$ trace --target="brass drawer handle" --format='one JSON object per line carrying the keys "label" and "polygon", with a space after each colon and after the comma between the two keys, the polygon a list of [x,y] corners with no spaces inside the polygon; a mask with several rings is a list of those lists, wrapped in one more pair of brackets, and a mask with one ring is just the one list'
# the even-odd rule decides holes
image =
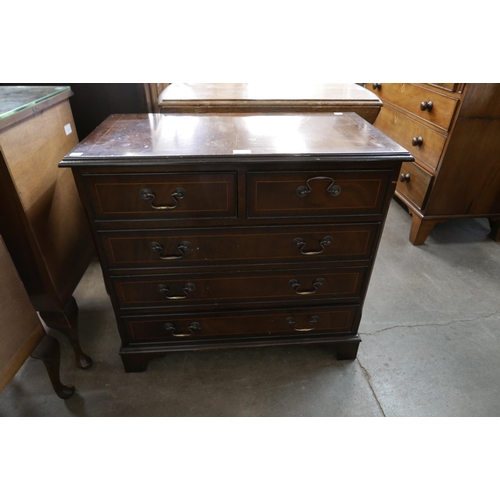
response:
{"label": "brass drawer handle", "polygon": [[[311,331],[315,329],[315,325],[310,328],[297,328],[295,319],[293,317],[289,317],[287,318],[286,319],[286,323],[293,326],[294,331],[301,332],[307,332]],[[318,316],[313,316],[309,319],[309,323],[312,325],[320,320]]]}
{"label": "brass drawer handle", "polygon": [[152,200],[150,205],[153,209],[158,210],[171,210],[176,208],[178,204],[178,200],[182,199],[186,196],[186,191],[182,188],[178,188],[170,195],[174,201],[174,205],[167,205],[163,206],[159,205],[154,205],[153,202],[156,196],[149,188],[145,188],[140,190],[140,195],[142,199],[147,201]]}
{"label": "brass drawer handle", "polygon": [[175,296],[173,295],[168,295],[170,292],[170,288],[163,284],[159,284],[157,288],[157,292],[164,294],[166,299],[171,300],[178,300],[185,299],[188,295],[190,293],[194,291],[196,286],[192,283],[187,283],[184,287],[183,289],[184,295]]}
{"label": "brass drawer handle", "polygon": [[319,278],[314,281],[313,285],[313,289],[301,291],[298,290],[301,286],[298,280],[294,279],[290,280],[288,284],[288,285],[294,289],[296,294],[301,295],[311,295],[316,293],[318,289],[318,287],[324,284],[325,283],[325,279],[321,278]]}
{"label": "brass drawer handle", "polygon": [[424,101],[420,104],[420,108],[422,111],[426,111],[431,112],[433,108],[433,102],[431,101]]}
{"label": "brass drawer handle", "polygon": [[179,244],[177,248],[181,255],[177,255],[165,256],[161,255],[164,249],[162,245],[157,242],[152,242],[150,246],[153,251],[158,253],[159,258],[163,260],[175,260],[183,258],[186,252],[190,249],[191,245],[190,241],[184,241]]}
{"label": "brass drawer handle", "polygon": [[296,194],[300,197],[304,197],[313,191],[309,183],[312,181],[320,181],[325,180],[330,181],[330,185],[328,186],[327,191],[331,196],[337,196],[340,194],[341,190],[340,186],[336,185],[334,180],[329,177],[314,177],[306,180],[306,186],[299,186],[296,191]]}
{"label": "brass drawer handle", "polygon": [[407,182],[409,183],[411,179],[409,173],[403,174],[405,173],[401,173],[400,176],[400,181],[403,182]]}
{"label": "brass drawer handle", "polygon": [[192,322],[188,329],[190,333],[176,333],[177,328],[171,323],[165,323],[164,325],[164,329],[169,333],[174,336],[179,337],[185,337],[190,336],[194,333],[198,331],[201,331],[201,325],[197,322]]}
{"label": "brass drawer handle", "polygon": [[318,251],[305,251],[303,250],[306,245],[306,243],[302,238],[298,237],[293,240],[292,244],[297,247],[299,247],[302,255],[316,255],[320,254],[324,251],[325,247],[329,245],[333,242],[333,238],[330,236],[325,236],[319,243],[322,249]]}
{"label": "brass drawer handle", "polygon": [[423,144],[423,137],[421,136],[417,137],[414,137],[412,140],[412,145],[415,146],[421,147]]}

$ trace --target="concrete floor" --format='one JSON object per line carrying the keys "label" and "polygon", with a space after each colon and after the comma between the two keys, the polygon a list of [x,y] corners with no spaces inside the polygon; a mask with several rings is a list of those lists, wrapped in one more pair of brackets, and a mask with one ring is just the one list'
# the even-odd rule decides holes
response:
{"label": "concrete floor", "polygon": [[119,339],[110,302],[105,291],[98,262],[93,262],[75,293],[80,310],[79,325],[82,347],[94,360],[94,366],[85,372],[76,368],[68,341],[56,331],[48,331],[60,340],[62,349],[61,380],[77,389],[70,399],[63,401],[54,394],[42,363],[29,359],[0,397],[0,416],[378,416],[500,416],[500,244],[487,238],[488,221],[469,219],[449,221],[436,227],[424,245],[415,248],[408,242],[411,216],[396,202],[392,201],[365,304],[360,330],[362,341],[356,361],[337,361],[330,349],[318,346],[239,349],[199,352],[174,353],[150,362],[146,373],[126,374],[118,355]]}

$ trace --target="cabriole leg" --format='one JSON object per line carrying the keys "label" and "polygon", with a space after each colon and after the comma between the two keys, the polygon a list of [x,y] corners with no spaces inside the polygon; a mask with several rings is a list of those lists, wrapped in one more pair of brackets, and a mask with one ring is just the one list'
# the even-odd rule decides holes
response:
{"label": "cabriole leg", "polygon": [[58,341],[53,337],[45,334],[41,341],[31,355],[32,358],[40,360],[44,363],[50,379],[52,386],[58,397],[66,399],[73,395],[75,389],[72,385],[67,386],[62,384],[60,378],[60,346]]}
{"label": "cabriole leg", "polygon": [[63,333],[69,340],[75,354],[76,362],[77,366],[84,369],[89,368],[92,364],[92,359],[83,352],[80,346],[77,329],[78,307],[75,298],[71,297],[63,311],[39,311],[41,317],[47,326]]}

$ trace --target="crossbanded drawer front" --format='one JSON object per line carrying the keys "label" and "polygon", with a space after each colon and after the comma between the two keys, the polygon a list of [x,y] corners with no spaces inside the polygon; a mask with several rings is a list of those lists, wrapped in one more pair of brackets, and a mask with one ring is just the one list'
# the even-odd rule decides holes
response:
{"label": "crossbanded drawer front", "polygon": [[397,182],[396,193],[400,193],[413,202],[417,207],[422,208],[425,202],[433,176],[414,163],[407,163],[402,166],[398,183]]}
{"label": "crossbanded drawer front", "polygon": [[184,315],[166,315],[151,317],[120,317],[132,342],[177,342],[185,340],[212,339],[222,338],[226,336],[241,337],[263,337],[268,338],[274,336],[314,334],[345,334],[351,332],[358,306],[353,305],[322,308],[280,309],[268,311],[252,311],[228,313],[207,313]]}
{"label": "crossbanded drawer front", "polygon": [[113,284],[121,308],[171,307],[201,305],[205,304],[216,305],[234,302],[295,301],[330,299],[359,298],[367,268],[344,268],[304,270],[290,270],[286,272],[266,273],[245,273],[189,274],[160,276],[146,276],[113,278]]}
{"label": "crossbanded drawer front", "polygon": [[418,122],[407,117],[388,107],[383,107],[377,119],[376,124],[377,128],[383,132],[399,144],[410,151],[416,159],[435,169],[437,168],[446,141],[446,137],[434,131]]}
{"label": "crossbanded drawer front", "polygon": [[368,223],[364,224],[344,224],[317,226],[274,227],[270,228],[245,227],[234,230],[213,229],[103,232],[99,233],[109,268],[174,267],[189,265],[207,266],[214,265],[235,265],[298,262],[308,264],[328,260],[366,260],[371,258],[375,239],[380,228],[380,223]]}
{"label": "crossbanded drawer front", "polygon": [[173,219],[237,217],[236,188],[236,173],[200,173],[198,174],[150,174],[132,175],[128,174],[102,175],[85,175],[87,187],[95,214],[96,220]]}
{"label": "crossbanded drawer front", "polygon": [[373,84],[368,84],[367,88],[372,91],[383,100],[391,103],[402,108],[411,113],[441,128],[446,132],[450,127],[451,122],[456,107],[459,100],[455,97],[442,95],[415,85],[409,83],[399,84],[381,83],[379,88],[372,89]]}
{"label": "crossbanded drawer front", "polygon": [[382,214],[384,200],[392,171],[315,171],[308,171],[294,172],[259,172],[247,174],[247,214],[249,218],[260,218],[293,217],[296,221],[301,217],[341,216],[345,215]]}

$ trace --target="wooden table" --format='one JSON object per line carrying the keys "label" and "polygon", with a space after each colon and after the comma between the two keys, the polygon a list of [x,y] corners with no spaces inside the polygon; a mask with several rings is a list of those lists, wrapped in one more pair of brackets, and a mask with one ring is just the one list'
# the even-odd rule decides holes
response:
{"label": "wooden table", "polygon": [[296,115],[112,115],[59,164],[73,170],[82,200],[90,217],[105,280],[112,301],[122,342],[120,352],[126,371],[143,371],[150,359],[172,351],[215,348],[319,343],[333,345],[339,359],[355,359],[360,339],[357,333],[362,307],[387,211],[403,161],[412,161],[412,155],[354,113],[319,113]]}
{"label": "wooden table", "polygon": [[280,85],[268,83],[260,84],[234,83],[230,84],[220,83],[172,83],[162,91],[158,100],[159,112],[170,113],[262,113],[288,112],[292,113],[333,112],[355,112],[370,123],[374,122],[383,103],[374,93],[356,84],[336,84],[332,83],[314,84],[294,84]]}
{"label": "wooden table", "polygon": [[58,169],[58,161],[79,143],[68,98],[72,95],[70,87],[0,87],[0,213],[0,232],[19,273],[32,303],[48,327],[56,329],[67,335],[74,349],[78,366],[84,368],[90,366],[91,360],[80,348],[77,332],[77,305],[72,295],[94,253],[94,246],[85,213],[79,199],[71,172]]}

